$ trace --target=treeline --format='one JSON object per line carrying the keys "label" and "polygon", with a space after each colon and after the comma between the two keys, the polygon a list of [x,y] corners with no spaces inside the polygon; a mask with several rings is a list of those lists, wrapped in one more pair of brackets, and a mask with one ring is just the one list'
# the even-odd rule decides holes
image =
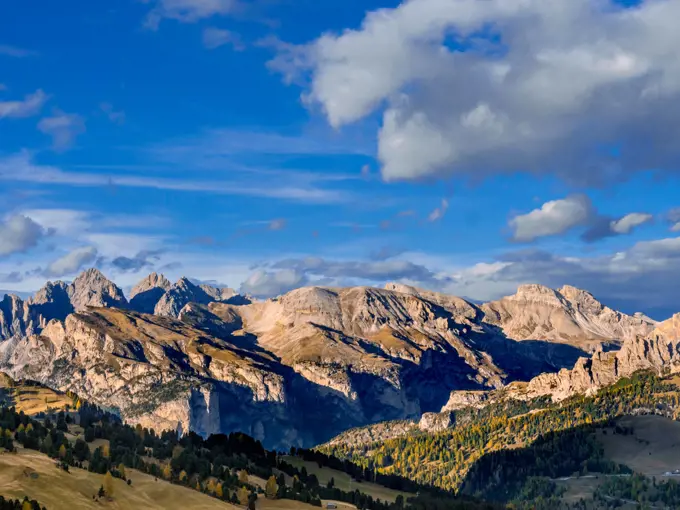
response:
{"label": "treeline", "polygon": [[[508,502],[524,490],[523,485],[529,477],[548,477],[576,471],[583,472],[621,469],[604,463],[601,452],[593,443],[586,441],[579,446],[575,446],[587,433],[587,428],[604,423],[613,418],[641,409],[671,416],[680,402],[676,386],[660,379],[651,373],[643,372],[622,380],[590,397],[576,396],[555,405],[543,398],[532,402],[503,402],[489,405],[480,411],[466,410],[456,414],[454,428],[435,434],[420,434],[396,438],[381,442],[357,445],[336,443],[319,448],[320,452],[340,463],[346,460],[364,470],[376,473],[376,479],[381,475],[407,478],[423,486],[436,486],[442,489],[473,494]],[[558,437],[553,433],[586,426],[572,437]],[[540,439],[536,446],[541,449],[540,455],[524,454],[522,450]]]}
{"label": "treeline", "polygon": [[39,503],[35,500],[30,500],[25,496],[23,500],[15,499],[7,499],[0,495],[0,510],[47,510],[44,506],[41,507]]}
{"label": "treeline", "polygon": [[634,501],[641,505],[647,504],[654,507],[662,506],[666,508],[680,508],[680,483],[673,480],[666,480],[658,482],[655,478],[650,478],[640,474],[636,474],[630,477],[609,479],[597,488],[593,500],[608,503],[615,501]]}
{"label": "treeline", "polygon": [[[258,497],[284,498],[301,501],[316,506],[321,506],[321,498],[348,502],[366,510],[398,510],[412,508],[418,510],[422,508],[460,509],[494,508],[468,498],[460,499],[440,489],[429,491],[427,487],[407,481],[402,482],[415,492],[421,491],[421,495],[405,501],[401,498],[394,502],[385,502],[357,490],[350,492],[331,486],[321,486],[315,476],[286,462],[275,452],[267,451],[260,442],[244,434],[238,433],[212,435],[207,440],[192,432],[180,437],[173,431],[158,433],[152,429],[124,424],[118,417],[90,404],[79,402],[77,411],[44,415],[42,422],[16,412],[14,408],[3,408],[0,412],[0,446],[13,451],[15,440],[27,448],[40,451],[55,459],[64,470],[74,467],[126,479],[125,468],[133,468],[173,483],[186,486],[223,500],[253,508]],[[351,463],[341,463],[326,456],[325,462],[352,476],[358,474],[358,466]],[[83,429],[83,437],[70,442],[65,434],[75,419]],[[248,474],[267,480],[267,492],[249,481]],[[109,441],[91,450],[91,444],[96,438]]]}
{"label": "treeline", "polygon": [[607,473],[611,474],[632,473],[628,467],[611,461],[605,458],[603,448],[592,432],[605,423],[582,426],[564,431],[548,432],[526,448],[506,449],[489,453],[476,462],[470,469],[461,487],[461,492],[480,496],[497,501],[532,501],[539,498],[549,498],[557,495],[557,488],[550,478],[584,475],[588,473]]}

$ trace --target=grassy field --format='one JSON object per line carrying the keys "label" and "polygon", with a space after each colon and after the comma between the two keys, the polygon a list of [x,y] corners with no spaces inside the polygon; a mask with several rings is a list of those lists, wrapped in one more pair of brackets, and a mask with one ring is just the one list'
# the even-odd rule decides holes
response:
{"label": "grassy field", "polygon": [[663,417],[650,415],[651,416],[630,416],[621,418],[617,423],[622,426],[632,427],[634,431],[632,435],[613,434],[613,429],[608,429],[606,435],[598,433],[598,438],[604,447],[606,456],[612,460],[626,465],[634,471],[649,476],[663,477],[663,473],[680,468],[680,423]]}
{"label": "grassy field", "polygon": [[16,382],[4,373],[0,373],[0,395],[11,402],[19,412],[22,411],[26,414],[32,415],[49,410],[47,409],[60,410],[73,405],[72,399],[63,393],[57,392],[49,388],[37,384],[25,384],[21,382]]}
{"label": "grassy field", "polygon": [[335,483],[335,487],[345,491],[353,491],[357,489],[366,494],[370,495],[375,499],[379,499],[385,501],[394,502],[399,494],[403,495],[405,500],[409,497],[414,495],[390,489],[376,484],[364,482],[358,483],[352,480],[350,476],[343,472],[324,467],[320,469],[317,463],[304,461],[295,457],[286,456],[282,459],[296,467],[300,468],[304,466],[309,474],[316,475],[321,485],[326,485],[332,477]]}
{"label": "grassy field", "polygon": [[132,480],[132,486],[127,486],[122,480],[114,479],[115,494],[112,501],[94,501],[92,497],[102,484],[103,476],[74,468],[69,474],[56,467],[54,461],[46,456],[33,451],[20,449],[18,454],[0,453],[0,493],[6,497],[22,498],[26,495],[37,500],[51,510],[83,510],[107,508],[114,509],[184,510],[233,509],[239,508],[193,490],[172,484],[131,469],[127,470],[128,477]]}

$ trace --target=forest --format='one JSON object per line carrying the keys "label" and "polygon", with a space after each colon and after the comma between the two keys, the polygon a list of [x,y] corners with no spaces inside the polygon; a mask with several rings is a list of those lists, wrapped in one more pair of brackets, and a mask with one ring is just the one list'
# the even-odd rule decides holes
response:
{"label": "forest", "polygon": [[525,484],[535,484],[535,478],[550,478],[588,472],[609,473],[625,472],[626,468],[603,459],[601,448],[591,438],[591,430],[611,423],[618,416],[637,413],[654,413],[676,418],[680,396],[676,385],[647,372],[640,372],[590,396],[579,395],[555,404],[543,399],[531,402],[502,402],[489,405],[480,412],[464,410],[456,415],[454,427],[436,434],[421,433],[374,443],[354,445],[345,443],[337,443],[320,447],[318,451],[340,462],[345,459],[371,473],[378,479],[391,476],[404,477],[424,485],[505,503],[530,498],[534,491]]}

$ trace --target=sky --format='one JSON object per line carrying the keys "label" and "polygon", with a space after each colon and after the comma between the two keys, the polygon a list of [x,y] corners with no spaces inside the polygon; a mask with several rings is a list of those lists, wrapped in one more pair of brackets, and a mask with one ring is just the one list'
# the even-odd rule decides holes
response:
{"label": "sky", "polygon": [[539,283],[555,288],[568,284],[588,290],[610,307],[663,319],[680,310],[680,57],[679,0],[366,0],[118,0],[114,2],[25,0],[0,4],[0,290],[30,294],[49,280],[70,280],[87,267],[96,267],[125,289],[152,271],[230,286],[264,299],[304,285],[379,285],[397,281],[482,301],[513,294],[521,283]]}

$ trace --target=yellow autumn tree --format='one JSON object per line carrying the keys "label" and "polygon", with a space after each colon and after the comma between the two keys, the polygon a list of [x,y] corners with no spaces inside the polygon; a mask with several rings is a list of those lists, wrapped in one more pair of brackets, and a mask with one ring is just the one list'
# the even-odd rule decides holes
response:
{"label": "yellow autumn tree", "polygon": [[249,483],[248,471],[244,470],[240,470],[238,474],[238,479],[240,483],[245,484]]}
{"label": "yellow autumn tree", "polygon": [[162,470],[162,474],[163,478],[167,480],[171,479],[172,474],[172,470],[170,465],[169,464],[165,464]]}
{"label": "yellow autumn tree", "polygon": [[124,479],[126,478],[125,465],[122,463],[121,462],[118,466],[118,470],[120,474],[120,476]]}
{"label": "yellow autumn tree", "polygon": [[244,486],[242,488],[238,490],[237,495],[237,497],[241,505],[247,506],[249,501],[249,493],[248,489]]}
{"label": "yellow autumn tree", "polygon": [[186,482],[187,478],[187,474],[186,471],[182,470],[179,475],[179,478],[180,482]]}
{"label": "yellow autumn tree", "polygon": [[58,454],[60,459],[64,459],[66,455],[66,450],[65,445],[62,444],[59,449]]}
{"label": "yellow autumn tree", "polygon": [[22,504],[22,510],[33,510],[33,507],[31,503],[26,499],[25,499]]}
{"label": "yellow autumn tree", "polygon": [[222,499],[224,494],[223,492],[223,488],[221,483],[217,483],[214,490],[216,497]]}
{"label": "yellow autumn tree", "polygon": [[110,454],[110,447],[108,443],[104,443],[101,447],[101,452],[103,457],[108,458],[109,458]]}
{"label": "yellow autumn tree", "polygon": [[274,475],[271,475],[267,481],[265,488],[265,494],[268,499],[275,499],[278,493],[278,486],[276,478]]}
{"label": "yellow autumn tree", "polygon": [[213,493],[215,490],[215,481],[212,479],[211,479],[207,482],[206,487],[206,488],[209,493]]}
{"label": "yellow autumn tree", "polygon": [[108,470],[104,477],[103,487],[107,497],[112,498],[114,494],[114,486],[113,477],[110,472]]}

